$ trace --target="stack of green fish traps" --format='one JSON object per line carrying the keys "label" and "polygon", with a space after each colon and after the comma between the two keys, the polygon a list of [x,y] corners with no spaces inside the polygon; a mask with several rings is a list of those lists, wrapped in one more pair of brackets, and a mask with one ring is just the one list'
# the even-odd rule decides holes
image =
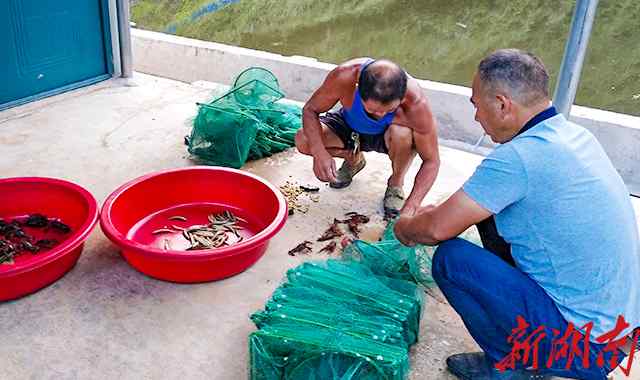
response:
{"label": "stack of green fish traps", "polygon": [[[355,242],[349,248],[353,252],[342,260],[331,259],[324,262],[308,262],[288,271],[284,283],[277,288],[263,310],[250,316],[258,329],[249,336],[250,362],[250,380],[305,380],[310,379],[359,380],[380,379],[401,380],[407,377],[409,370],[408,348],[417,341],[420,321],[423,309],[423,288],[415,282],[402,279],[408,275],[389,276],[391,267],[374,272],[362,258],[356,246],[364,242]],[[381,250],[370,250],[368,246],[364,246],[370,260],[372,254]],[[408,268],[406,263],[399,266]]]}

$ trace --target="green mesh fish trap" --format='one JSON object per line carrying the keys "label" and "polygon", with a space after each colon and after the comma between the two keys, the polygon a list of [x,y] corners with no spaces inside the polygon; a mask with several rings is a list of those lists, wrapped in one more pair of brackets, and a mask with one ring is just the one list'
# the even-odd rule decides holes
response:
{"label": "green mesh fish trap", "polygon": [[285,282],[275,291],[263,310],[252,314],[251,319],[259,329],[249,337],[250,360],[250,378],[255,380],[304,379],[366,380],[371,379],[405,379],[409,372],[408,347],[417,341],[420,320],[423,308],[422,288],[412,282],[376,275],[365,265],[354,261],[328,260],[315,263],[308,262],[288,271]]}
{"label": "green mesh fish trap", "polygon": [[269,70],[254,67],[244,71],[237,76],[231,89],[221,96],[207,103],[198,103],[198,112],[193,121],[192,131],[188,139],[188,150],[191,155],[203,163],[238,168],[242,167],[246,161],[263,158],[282,151],[295,145],[295,134],[301,126],[302,111],[299,106],[279,102],[285,95],[280,91],[277,79]]}
{"label": "green mesh fish trap", "polygon": [[409,281],[419,284],[425,287],[433,287],[435,283],[431,275],[431,263],[435,247],[420,245],[409,247],[402,245],[396,238],[393,232],[394,222],[390,222],[384,232],[380,241],[373,243],[357,240],[345,248],[342,253],[343,259],[358,262],[366,266],[376,275]]}

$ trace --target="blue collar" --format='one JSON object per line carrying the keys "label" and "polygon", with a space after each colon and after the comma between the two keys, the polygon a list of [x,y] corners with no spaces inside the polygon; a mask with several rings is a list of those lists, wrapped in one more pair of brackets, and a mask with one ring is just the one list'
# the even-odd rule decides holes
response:
{"label": "blue collar", "polygon": [[558,113],[554,106],[550,106],[550,107],[539,113],[529,120],[514,137],[515,137],[525,132],[541,122],[557,115]]}

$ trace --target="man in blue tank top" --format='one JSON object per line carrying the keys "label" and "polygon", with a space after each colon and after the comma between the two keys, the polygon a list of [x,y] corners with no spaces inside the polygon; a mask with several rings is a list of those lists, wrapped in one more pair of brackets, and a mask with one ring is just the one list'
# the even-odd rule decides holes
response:
{"label": "man in blue tank top", "polygon": [[[426,98],[417,81],[409,76],[396,64],[387,60],[373,60],[364,57],[345,62],[330,72],[323,83],[314,93],[305,105],[303,111],[303,128],[296,134],[296,145],[300,153],[313,156],[313,170],[319,180],[330,183],[332,188],[342,188],[348,186],[356,174],[364,168],[366,161],[362,152],[373,151],[390,155],[392,171],[382,203],[387,218],[400,214],[412,215],[434,183],[439,167],[439,157],[435,121]],[[415,178],[413,189],[405,201],[403,186],[406,173],[417,152],[423,162]],[[334,157],[345,159],[342,165],[337,171]],[[339,102],[342,107],[338,112],[328,112]]]}
{"label": "man in blue tank top", "polygon": [[[447,359],[448,369],[461,379],[545,379],[552,375],[568,378],[604,380],[630,350],[635,328],[640,326],[640,246],[636,221],[628,190],[598,141],[588,130],[569,121],[552,107],[548,92],[549,76],[542,62],[532,54],[513,49],[498,50],[481,61],[474,78],[471,101],[476,109],[475,117],[487,134],[500,145],[486,157],[462,187],[441,205],[424,207],[414,217],[400,217],[395,226],[396,237],[406,244],[439,244],[432,262],[432,276],[483,352],[456,354]],[[493,228],[479,228],[484,248],[455,237],[477,222]],[[608,346],[609,339],[621,342],[623,347]],[[576,349],[562,347],[563,334],[567,341]],[[525,339],[533,346],[524,353]],[[515,334],[516,327],[522,327],[522,335]],[[621,316],[627,323],[618,325]],[[496,236],[487,236],[490,229]]]}

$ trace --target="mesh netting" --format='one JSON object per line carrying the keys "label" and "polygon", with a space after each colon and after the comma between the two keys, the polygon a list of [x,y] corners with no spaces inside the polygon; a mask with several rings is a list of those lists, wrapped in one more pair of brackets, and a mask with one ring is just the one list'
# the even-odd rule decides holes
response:
{"label": "mesh netting", "polygon": [[199,111],[193,122],[192,131],[188,139],[188,151],[196,158],[205,163],[238,168],[242,167],[246,161],[266,157],[293,146],[295,134],[301,126],[301,108],[295,105],[277,102],[285,97],[279,89],[277,80],[271,72],[262,68],[251,68],[244,71],[236,77],[233,87],[223,95],[206,104],[198,103]]}
{"label": "mesh netting", "polygon": [[413,282],[429,288],[434,285],[431,273],[431,259],[436,248],[420,245],[409,247],[402,245],[396,238],[393,232],[394,221],[387,226],[380,241],[373,243],[357,240],[345,248],[342,255],[345,260],[350,260],[365,264],[374,274]]}
{"label": "mesh netting", "polygon": [[[431,275],[432,258],[436,247],[421,246],[406,247],[397,240],[393,232],[394,220],[388,224],[379,242],[372,243],[356,240],[343,249],[341,260],[332,259],[318,263],[305,263],[287,272],[286,279],[274,292],[263,309],[250,317],[259,330],[249,336],[250,360],[250,380],[305,380],[310,379],[343,380],[406,379],[409,371],[408,349],[418,340],[424,290],[435,285]],[[474,229],[469,229],[459,236],[478,244],[480,239]]]}
{"label": "mesh netting", "polygon": [[284,282],[274,292],[264,309],[252,315],[251,318],[259,330],[250,335],[250,378],[255,380],[304,379],[355,380],[382,379],[405,379],[409,372],[408,349],[418,339],[420,319],[423,311],[423,286],[430,286],[431,250],[424,247],[404,247],[396,240],[390,223],[379,243],[356,241],[346,247],[341,260],[332,259],[322,262],[308,262],[288,271]]}
{"label": "mesh netting", "polygon": [[400,380],[406,378],[409,368],[407,349],[325,329],[306,329],[266,327],[251,334],[249,339],[250,349],[250,378],[256,380],[270,380],[274,379],[301,380],[315,379],[322,380],[376,380],[381,379]]}
{"label": "mesh netting", "polygon": [[287,272],[287,280],[276,290],[263,311],[253,314],[251,318],[259,329],[250,336],[250,374],[252,379],[403,379],[408,373],[408,347],[417,341],[423,300],[422,293],[416,285],[410,282],[374,275],[365,265],[337,260],[328,260],[321,263],[305,263]]}

